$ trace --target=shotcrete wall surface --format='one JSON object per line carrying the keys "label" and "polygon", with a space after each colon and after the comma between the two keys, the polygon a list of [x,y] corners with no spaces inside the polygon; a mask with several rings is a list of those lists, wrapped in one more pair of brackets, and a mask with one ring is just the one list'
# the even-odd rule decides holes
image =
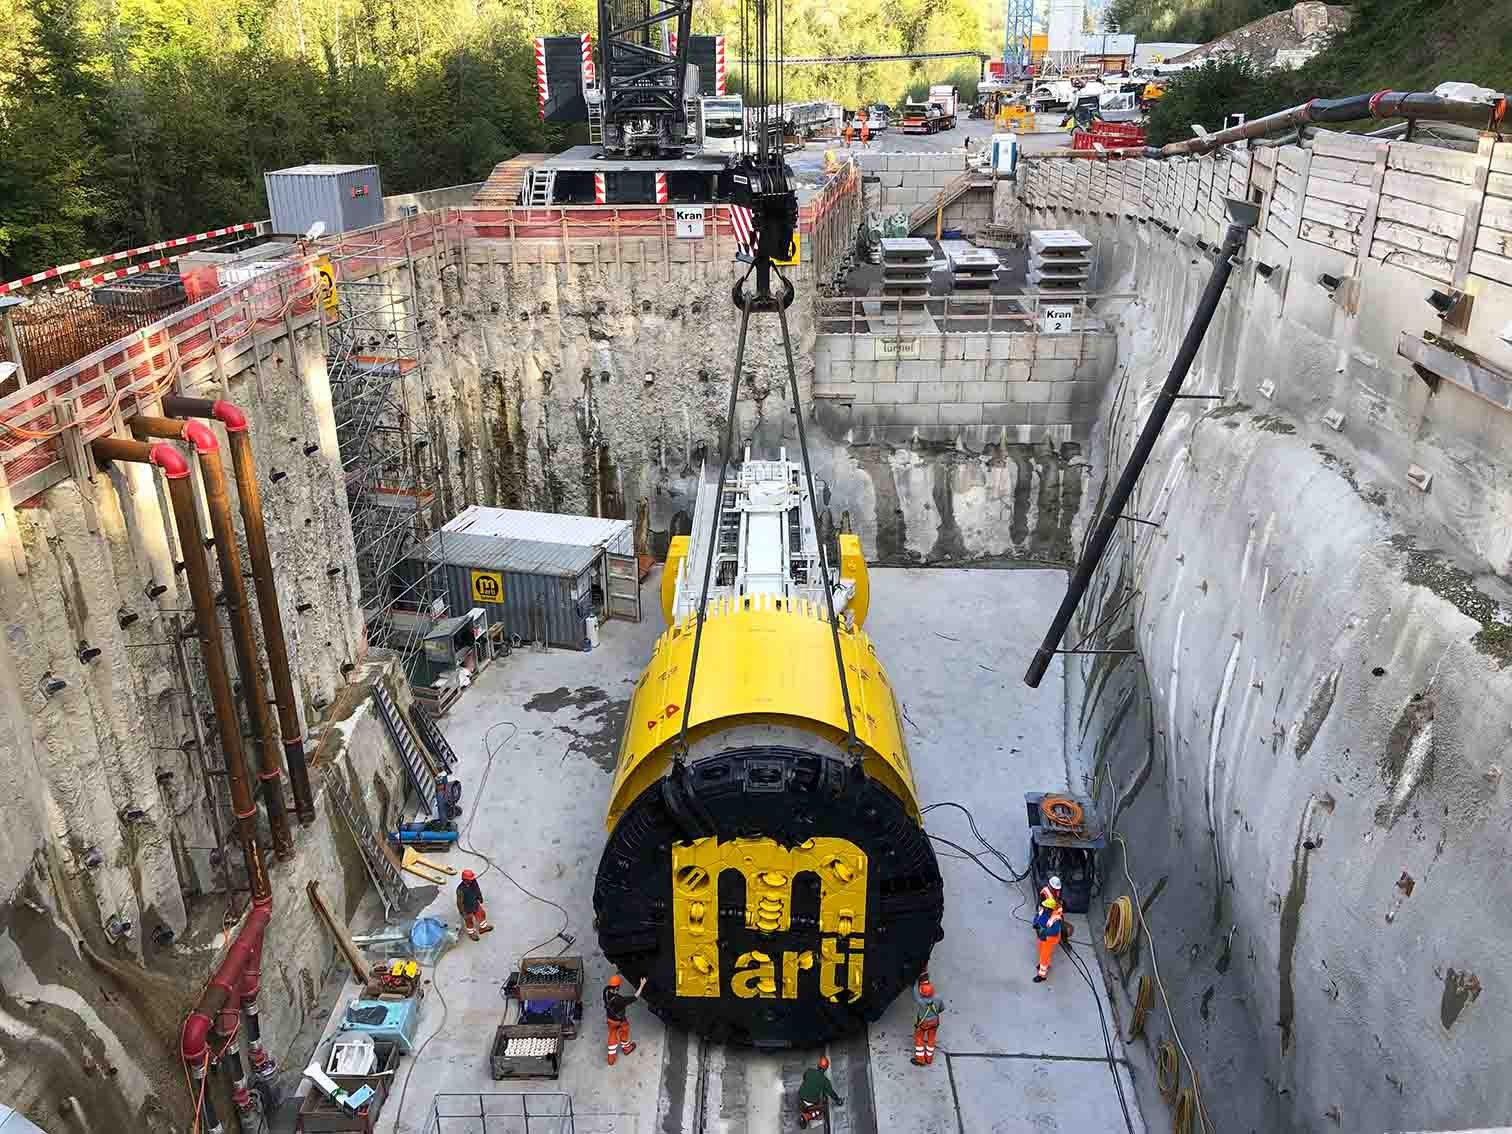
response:
{"label": "shotcrete wall surface", "polygon": [[[415,409],[430,405],[432,451],[441,456],[435,509],[441,519],[472,503],[636,518],[645,507],[652,551],[662,553],[671,534],[686,531],[701,463],[719,459],[739,323],[730,289],[746,268],[735,262],[709,262],[679,245],[669,251],[627,239],[618,250],[607,240],[589,262],[564,261],[553,244],[507,249],[470,241],[466,271],[423,258],[414,263],[426,340],[425,390],[412,378],[405,395]],[[930,563],[1001,557],[1063,562],[1081,495],[1081,463],[1068,429],[992,425],[939,423],[945,402],[1003,400],[1003,391],[936,383],[930,404],[902,406],[894,424],[911,423],[896,436],[858,426],[872,408],[815,401],[816,394],[851,381],[852,362],[830,345],[816,355],[813,268],[805,264],[797,274],[797,299],[786,313],[820,491],[832,520],[859,533],[869,556],[889,563]],[[797,451],[797,437],[780,330],[776,316],[758,313],[751,321],[735,431],[737,449]],[[1053,363],[1069,405],[1091,373],[1111,371],[1111,337],[1087,336],[1085,364],[1069,357]],[[927,410],[935,426],[916,429],[910,416]],[[393,286],[407,287],[408,271],[395,271]]]}
{"label": "shotcrete wall surface", "polygon": [[[197,641],[186,638],[187,681],[180,673],[173,643],[194,622],[166,491],[148,466],[119,463],[84,481],[59,483],[16,510],[22,558],[0,555],[0,881],[6,900],[0,915],[0,1097],[49,1128],[170,1130],[187,1105],[177,1047],[178,1026],[230,939],[221,922],[227,906],[208,797],[220,801],[222,831],[230,831],[223,772]],[[235,401],[249,416],[301,720],[312,730],[344,684],[342,664],[360,657],[365,645],[320,330],[310,321],[286,333],[260,334],[257,351],[225,352],[185,393]],[[260,1012],[279,1056],[313,1001],[331,948],[313,922],[303,882],[319,876],[338,905],[350,910],[367,885],[348,838],[320,805],[314,826],[295,829],[300,858],[273,870],[275,916],[267,936]],[[369,796],[381,763],[399,764],[382,746],[355,754]],[[245,900],[245,876],[232,838],[224,867]],[[131,933],[111,944],[104,926],[114,918]],[[202,734],[210,750],[208,769],[197,740]],[[48,693],[46,674],[67,684]]]}
{"label": "shotcrete wall surface", "polygon": [[[1076,640],[1112,616],[1087,647],[1135,653],[1075,654],[1068,666],[1068,737],[1086,759],[1105,819],[1128,846],[1110,855],[1103,900],[1138,890],[1151,931],[1108,965],[1127,1035],[1140,976],[1153,975],[1154,950],[1181,1042],[1201,1073],[1202,1095],[1216,1130],[1433,1129],[1500,1124],[1512,1106],[1512,1083],[1497,1070],[1512,1048],[1499,1005],[1512,974],[1512,912],[1505,901],[1510,796],[1504,780],[1510,714],[1507,411],[1446,380],[1433,391],[1396,352],[1400,336],[1443,333],[1493,367],[1512,368],[1512,349],[1496,333],[1512,318],[1512,289],[1471,270],[1474,311],[1467,331],[1443,328],[1424,298],[1455,270],[1452,247],[1442,266],[1360,237],[1365,256],[1298,237],[1307,209],[1287,214],[1250,154],[1225,154],[1182,169],[1090,170],[1087,162],[1031,162],[1017,223],[1026,228],[1079,227],[1098,243],[1108,283],[1140,295],[1117,319],[1120,369],[1093,440],[1093,507],[1117,474],[1165,376],[1213,262],[1195,242],[1215,236],[1206,208],[1167,210],[1170,192],[1214,181],[1269,200],[1185,388],[1220,400],[1178,402],[1127,511],[1161,526],[1125,525],[1068,636]],[[1303,168],[1337,145],[1323,135],[1310,146],[1257,152],[1271,171]],[[1158,992],[1131,1053],[1146,1060],[1173,1033]],[[1380,170],[1408,164],[1453,171],[1467,155],[1413,148],[1380,156]],[[1407,216],[1375,180],[1376,201],[1352,196],[1364,214]],[[1325,272],[1359,289],[1357,310],[1314,281]],[[1147,1117],[1163,1108],[1148,1072],[1139,1079]],[[1119,178],[1142,176],[1146,192],[1130,197]]]}

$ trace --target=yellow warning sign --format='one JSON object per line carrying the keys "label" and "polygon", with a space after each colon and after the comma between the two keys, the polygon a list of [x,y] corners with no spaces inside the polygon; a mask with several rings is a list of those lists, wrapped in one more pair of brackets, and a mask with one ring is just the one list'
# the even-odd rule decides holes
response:
{"label": "yellow warning sign", "polygon": [[782,266],[797,266],[800,261],[800,234],[795,228],[788,250],[788,255],[781,259],[773,259],[773,263]]}
{"label": "yellow warning sign", "polygon": [[472,598],[474,602],[499,604],[503,602],[504,591],[501,573],[476,570],[471,570],[471,588]]}
{"label": "yellow warning sign", "polygon": [[338,306],[338,297],[334,267],[328,259],[323,257],[317,261],[318,283],[318,288],[321,305],[328,311],[335,311]]}

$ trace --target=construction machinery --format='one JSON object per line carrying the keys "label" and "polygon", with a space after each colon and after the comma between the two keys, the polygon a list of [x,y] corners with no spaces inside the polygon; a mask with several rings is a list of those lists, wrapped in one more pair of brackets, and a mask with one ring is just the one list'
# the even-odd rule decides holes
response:
{"label": "construction machinery", "polygon": [[[666,1020],[719,1040],[765,1047],[812,1044],[865,1026],[923,971],[940,931],[944,897],[936,859],[921,825],[898,703],[863,625],[869,604],[868,577],[857,537],[839,536],[839,568],[829,566],[813,516],[805,468],[783,453],[775,460],[742,460],[720,484],[704,479],[690,537],[674,537],[664,574],[663,605],[671,628],[659,639],[630,707],[608,815],[609,836],[594,892],[600,943],[611,962],[632,976],[650,976],[643,999]],[[701,633],[697,693],[684,731],[685,687]]]}
{"label": "construction machinery", "polygon": [[956,126],[959,104],[958,88],[950,85],[933,85],[930,89],[927,99],[921,102],[910,99],[905,102],[902,125],[903,132],[930,134],[945,130],[952,129]]}
{"label": "construction machinery", "polygon": [[697,95],[696,81],[689,75],[688,60],[693,0],[598,0],[599,46],[602,62],[598,95],[602,118],[602,144],[604,153],[624,157],[680,156],[693,138],[686,98]]}

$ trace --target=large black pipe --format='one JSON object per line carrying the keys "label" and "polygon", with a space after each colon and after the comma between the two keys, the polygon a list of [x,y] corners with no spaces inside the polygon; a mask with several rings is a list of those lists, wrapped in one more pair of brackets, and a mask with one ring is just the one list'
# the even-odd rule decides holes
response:
{"label": "large black pipe", "polygon": [[1230,198],[1228,204],[1231,221],[1209,280],[1164,385],[1073,574],[1068,590],[1024,677],[1028,686],[1037,688],[1049,666],[1108,545],[1177,398],[1214,315],[1232,271],[1233,260],[1258,217],[1258,207]]}

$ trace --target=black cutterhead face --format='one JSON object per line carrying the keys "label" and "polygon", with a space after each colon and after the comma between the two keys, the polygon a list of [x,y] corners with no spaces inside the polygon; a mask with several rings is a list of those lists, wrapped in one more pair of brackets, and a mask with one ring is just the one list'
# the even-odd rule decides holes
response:
{"label": "black cutterhead face", "polygon": [[666,1021],[720,1041],[769,1048],[808,1046],[855,1031],[881,1016],[892,1000],[922,972],[941,931],[943,888],[935,856],[925,834],[896,797],[839,758],[787,747],[736,748],[694,762],[682,782],[669,777],[633,802],[611,835],[599,868],[594,899],[600,945],[611,964],[634,977],[649,977],[644,999]]}

